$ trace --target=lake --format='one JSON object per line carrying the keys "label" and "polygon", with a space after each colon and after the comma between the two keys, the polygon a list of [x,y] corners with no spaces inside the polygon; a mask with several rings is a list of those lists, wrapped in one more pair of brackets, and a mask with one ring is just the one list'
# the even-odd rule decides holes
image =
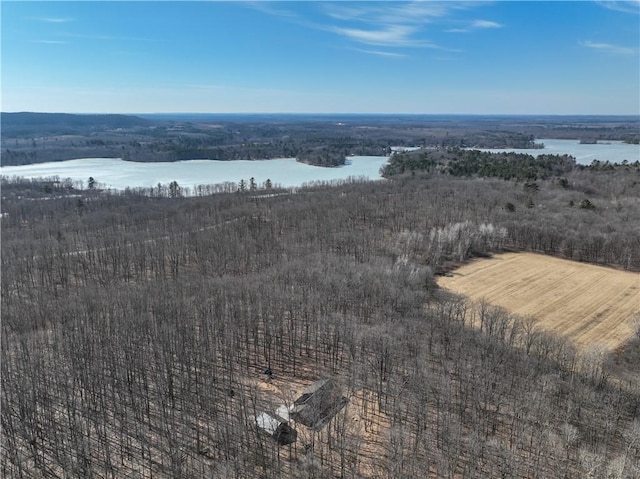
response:
{"label": "lake", "polygon": [[306,165],[291,158],[251,161],[242,160],[232,161],[201,160],[155,163],[144,163],[124,161],[120,159],[104,158],[81,159],[16,166],[0,167],[0,174],[8,176],[17,176],[32,178],[57,176],[61,179],[69,178],[86,183],[89,177],[93,177],[102,188],[123,189],[130,187],[152,187],[160,183],[167,184],[175,180],[182,187],[193,189],[196,185],[218,184],[229,182],[238,183],[241,179],[248,183],[251,177],[260,186],[269,178],[274,186],[297,187],[314,182],[330,182],[352,178],[381,179],[379,171],[388,161],[388,157],[372,156],[356,156],[347,158],[347,163],[342,167],[329,168]]}
{"label": "lake", "polygon": [[546,148],[533,150],[529,149],[480,149],[483,151],[498,152],[500,151],[522,153],[529,154],[535,156],[542,154],[568,154],[576,158],[576,163],[584,165],[589,165],[592,161],[597,159],[602,162],[608,161],[612,163],[621,163],[625,160],[631,162],[640,161],[640,145],[626,144],[620,141],[611,141],[606,143],[592,144],[580,144],[579,140],[557,139],[538,139],[535,143],[543,143]]}
{"label": "lake", "polygon": [[[346,166],[332,168],[316,167],[297,162],[294,158],[275,159],[258,161],[239,160],[235,161],[198,160],[162,163],[139,163],[110,158],[80,159],[18,166],[0,167],[0,174],[32,178],[57,176],[62,179],[68,178],[86,183],[91,175],[103,188],[122,189],[129,187],[150,187],[175,181],[182,187],[193,189],[196,185],[219,184],[227,182],[237,183],[243,179],[247,183],[252,176],[260,186],[269,178],[274,186],[297,187],[314,182],[327,182],[345,180],[351,177],[371,179],[381,179],[379,169],[388,162],[388,157],[370,156],[348,157]],[[539,139],[537,143],[544,143],[545,149],[494,149],[482,151],[504,151],[530,154],[536,156],[542,154],[568,154],[574,156],[579,164],[589,165],[594,159],[619,163],[625,160],[632,162],[640,160],[640,146],[613,141],[607,144],[580,144],[578,140]]]}

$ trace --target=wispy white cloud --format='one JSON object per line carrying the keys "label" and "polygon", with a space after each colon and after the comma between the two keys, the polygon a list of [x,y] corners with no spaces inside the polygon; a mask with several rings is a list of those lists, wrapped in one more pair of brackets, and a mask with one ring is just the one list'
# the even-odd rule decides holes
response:
{"label": "wispy white cloud", "polygon": [[72,21],[74,20],[70,18],[54,17],[30,17],[31,20],[48,23],[67,23]]}
{"label": "wispy white cloud", "polygon": [[503,28],[501,27],[504,26],[499,23],[493,21],[483,20],[476,20],[472,23],[472,27],[478,29],[490,29]]}
{"label": "wispy white cloud", "polygon": [[399,53],[376,50],[372,50],[355,48],[352,50],[367,54],[378,56],[397,58],[405,58],[408,56],[407,55]]}
{"label": "wispy white cloud", "polygon": [[456,5],[442,2],[419,2],[400,2],[394,3],[370,2],[359,4],[343,4],[339,2],[332,2],[323,4],[325,13],[333,19],[343,21],[356,21],[371,24],[425,24],[437,18],[446,16]]}
{"label": "wispy white cloud", "polygon": [[601,6],[610,10],[640,15],[640,0],[612,1],[614,0],[597,0],[596,3]]}
{"label": "wispy white cloud", "polygon": [[118,36],[95,34],[80,34],[65,32],[57,35],[64,38],[87,40],[110,41],[156,41],[149,38],[138,37]]}
{"label": "wispy white cloud", "polygon": [[608,53],[620,55],[633,55],[638,53],[638,49],[612,44],[606,43],[602,43],[594,42],[588,40],[578,42],[581,46]]}
{"label": "wispy white cloud", "polygon": [[66,41],[52,40],[32,40],[32,43],[49,44],[57,44],[55,45],[62,44],[67,44],[67,42]]}
{"label": "wispy white cloud", "polygon": [[324,12],[334,23],[334,25],[323,28],[359,44],[373,46],[381,46],[389,48],[424,48],[454,51],[424,38],[424,31],[428,25],[442,21],[455,10],[465,9],[471,6],[469,2],[434,2],[415,1],[411,2],[372,2],[352,3],[330,2],[321,4]]}
{"label": "wispy white cloud", "polygon": [[478,30],[487,29],[498,29],[503,27],[505,25],[492,21],[479,19],[474,21],[466,27],[462,28],[452,28],[445,31],[448,33],[467,33]]}
{"label": "wispy white cloud", "polygon": [[366,30],[343,28],[334,28],[334,32],[362,44],[373,46],[379,46],[391,48],[423,48],[451,52],[455,53],[461,50],[449,48],[426,40],[417,39],[412,35],[416,29],[406,26],[392,25],[378,30]]}
{"label": "wispy white cloud", "polygon": [[243,4],[250,8],[261,11],[268,14],[276,16],[294,18],[299,17],[296,13],[288,9],[284,8],[287,4],[286,2],[276,2],[258,1],[249,1]]}
{"label": "wispy white cloud", "polygon": [[[411,48],[425,48],[453,52],[460,52],[435,43],[424,36],[429,26],[438,23],[446,22],[454,12],[478,7],[487,2],[475,1],[445,2],[427,1],[393,2],[336,2],[317,3],[316,7],[324,16],[317,17],[312,20],[306,19],[299,12],[295,14],[287,7],[287,3],[276,3],[274,7],[270,3],[256,2],[248,2],[248,6],[276,16],[289,17],[288,20],[314,29],[332,33],[348,40],[354,44],[392,49]],[[346,48],[364,53],[385,56],[399,56],[388,51],[365,49],[358,50],[347,44]],[[485,20],[477,20],[471,28],[498,28],[503,25]]]}
{"label": "wispy white cloud", "polygon": [[397,47],[418,46],[424,45],[423,42],[412,37],[416,30],[415,28],[404,25],[390,25],[377,29],[368,30],[353,28],[347,28],[335,27],[331,30],[338,34],[360,43],[377,46]]}

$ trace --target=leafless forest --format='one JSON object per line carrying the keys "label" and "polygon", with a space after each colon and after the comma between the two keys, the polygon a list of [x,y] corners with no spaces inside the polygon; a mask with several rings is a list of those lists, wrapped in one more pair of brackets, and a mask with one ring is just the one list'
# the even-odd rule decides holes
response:
{"label": "leafless forest", "polygon": [[[421,478],[425,477],[632,478],[640,476],[640,379],[637,360],[640,338],[620,351],[581,351],[567,340],[541,332],[530,318],[518,318],[486,305],[475,309],[483,328],[469,328],[467,311],[476,307],[437,288],[434,278],[467,259],[505,250],[527,250],[637,271],[640,267],[640,173],[637,167],[620,166],[607,171],[573,170],[561,183],[556,177],[538,181],[536,187],[512,181],[419,174],[377,182],[360,182],[303,189],[296,192],[262,190],[179,198],[86,191],[74,196],[55,189],[43,200],[37,182],[3,180],[2,254],[1,475],[7,478],[280,478]],[[334,378],[350,402],[327,426],[290,446],[281,446],[256,430],[255,413],[277,406],[263,394],[264,368],[274,371],[270,388],[287,392],[288,384],[309,384],[320,378]],[[364,418],[359,430],[352,427],[355,413]]]}

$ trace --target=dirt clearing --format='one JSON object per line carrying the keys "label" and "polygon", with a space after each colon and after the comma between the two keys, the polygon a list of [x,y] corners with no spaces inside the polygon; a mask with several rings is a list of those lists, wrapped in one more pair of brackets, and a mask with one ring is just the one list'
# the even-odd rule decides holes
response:
{"label": "dirt clearing", "polygon": [[454,271],[450,277],[440,278],[438,282],[441,287],[466,296],[473,300],[484,299],[491,304],[503,307],[515,314],[532,316],[538,320],[538,325],[545,330],[568,337],[580,346],[586,347],[598,344],[614,349],[628,341],[634,334],[633,316],[640,312],[640,274],[529,253],[508,253],[497,255],[489,259],[477,260]]}

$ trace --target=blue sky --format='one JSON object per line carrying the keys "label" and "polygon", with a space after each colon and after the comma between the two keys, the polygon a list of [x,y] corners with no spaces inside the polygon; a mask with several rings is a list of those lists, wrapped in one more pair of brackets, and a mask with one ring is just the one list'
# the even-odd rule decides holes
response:
{"label": "blue sky", "polygon": [[3,1],[1,5],[2,111],[26,111],[116,113],[190,112],[246,113],[251,112],[330,113],[584,114],[640,114],[640,1],[551,1],[383,2],[355,1],[243,2],[89,1]]}

